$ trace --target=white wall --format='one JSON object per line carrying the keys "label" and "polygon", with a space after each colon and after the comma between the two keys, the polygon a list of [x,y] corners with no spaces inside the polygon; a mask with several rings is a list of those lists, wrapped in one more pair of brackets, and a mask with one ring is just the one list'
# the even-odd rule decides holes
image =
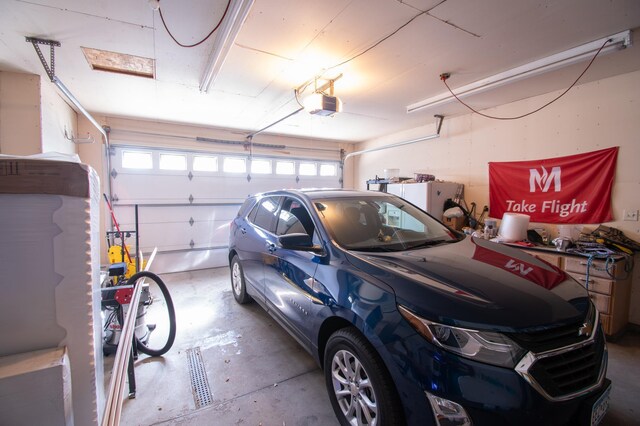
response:
{"label": "white wall", "polygon": [[0,72],[0,153],[14,155],[29,155],[47,152],[58,152],[68,154],[76,154],[76,145],[64,138],[65,128],[69,135],[77,133],[77,114],[62,98],[54,84],[38,75],[8,72]]}
{"label": "white wall", "polygon": [[0,72],[0,154],[17,155],[28,155],[41,153],[40,93],[40,77],[36,75],[8,72]]}
{"label": "white wall", "polygon": [[[439,179],[464,183],[467,204],[474,200],[480,208],[488,203],[488,162],[530,160],[577,154],[614,146],[620,146],[612,197],[614,221],[607,224],[624,231],[627,236],[640,242],[640,222],[621,221],[622,209],[640,209],[640,118],[639,114],[640,94],[640,71],[638,71],[574,87],[563,99],[536,114],[519,120],[507,121],[491,120],[474,114],[445,118],[439,139],[367,154],[350,159],[345,167],[354,169],[353,187],[361,189],[366,188],[366,180],[382,175],[385,168],[399,168],[401,176],[412,177],[415,172],[432,173]],[[543,105],[559,93],[551,93],[490,109],[484,112],[499,116],[519,115]],[[435,133],[434,124],[358,144],[358,150],[412,139]],[[640,256],[636,256],[631,300],[630,321],[640,325]],[[547,226],[554,232],[556,227]]]}
{"label": "white wall", "polygon": [[72,142],[65,138],[65,130],[68,137],[78,137],[77,126],[77,114],[60,95],[56,86],[45,78],[41,83],[41,118],[42,138],[41,142],[42,148],[42,152],[58,152],[68,154],[74,154],[78,151],[76,145]]}

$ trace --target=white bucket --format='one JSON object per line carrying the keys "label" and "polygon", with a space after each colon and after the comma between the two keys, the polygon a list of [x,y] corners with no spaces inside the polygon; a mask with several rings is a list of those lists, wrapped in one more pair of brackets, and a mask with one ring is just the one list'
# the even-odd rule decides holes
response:
{"label": "white bucket", "polygon": [[527,237],[527,232],[530,218],[528,215],[516,213],[505,213],[503,216],[499,231],[499,237],[501,241],[510,242],[525,240]]}
{"label": "white bucket", "polygon": [[384,169],[384,178],[387,179],[391,179],[398,178],[400,173],[399,170],[400,169],[394,168],[392,169]]}

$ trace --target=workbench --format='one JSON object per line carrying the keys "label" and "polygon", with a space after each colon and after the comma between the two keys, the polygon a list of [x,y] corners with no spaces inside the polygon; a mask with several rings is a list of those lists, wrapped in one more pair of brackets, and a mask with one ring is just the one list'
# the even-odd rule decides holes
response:
{"label": "workbench", "polygon": [[553,248],[544,246],[534,247],[523,247],[513,245],[559,268],[571,276],[588,289],[590,297],[600,313],[600,319],[604,331],[608,338],[616,338],[622,333],[628,322],[633,267],[632,260],[622,255],[613,255],[608,265],[605,258],[593,258],[587,275],[588,257],[572,253],[557,251]]}

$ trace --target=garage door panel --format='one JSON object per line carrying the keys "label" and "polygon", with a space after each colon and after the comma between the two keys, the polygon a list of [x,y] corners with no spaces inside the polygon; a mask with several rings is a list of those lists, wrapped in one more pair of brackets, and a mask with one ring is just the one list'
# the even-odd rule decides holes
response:
{"label": "garage door panel", "polygon": [[113,192],[118,201],[124,203],[129,203],[136,202],[140,204],[147,203],[178,202],[185,203],[189,202],[189,194],[187,187],[189,179],[185,176],[152,175],[146,176],[137,175],[118,175],[114,182],[114,187]]}
{"label": "garage door panel", "polygon": [[[186,176],[157,175],[151,176],[125,175],[117,177],[118,183],[118,191],[113,193],[121,203],[130,203],[136,200],[142,200],[146,203],[187,203],[191,202],[196,203],[226,202],[241,203],[248,195],[256,192],[254,183],[247,182],[244,178],[232,178],[217,176],[189,180]],[[274,189],[273,184],[267,184],[265,188]]]}
{"label": "garage door panel", "polygon": [[297,184],[297,188],[340,188],[339,182],[336,177],[329,177],[331,178],[323,177],[314,179],[310,179],[305,177],[301,177],[299,183]]}
{"label": "garage door panel", "polygon": [[194,177],[189,186],[190,190],[196,200],[203,200],[203,202],[212,201],[221,201],[242,202],[251,191],[251,184],[246,179],[246,175],[238,175],[233,177],[220,176],[202,177],[200,178]]}
{"label": "garage door panel", "polygon": [[[241,204],[234,204],[232,205],[190,205],[168,206],[139,206],[138,210],[139,222],[144,223],[170,223],[189,222],[192,217],[195,222],[206,221],[231,221],[236,216]],[[114,205],[114,209],[117,219],[123,223],[127,223],[134,224],[135,214],[135,210],[133,206],[122,206]]]}
{"label": "garage door panel", "polygon": [[190,237],[196,245],[205,246],[212,246],[227,245],[229,236],[229,221],[223,220],[216,220],[218,221],[195,222],[191,229]]}
{"label": "garage door panel", "polygon": [[227,248],[203,250],[192,250],[180,253],[178,252],[161,254],[157,255],[153,265],[153,270],[159,273],[164,273],[211,268],[224,266],[228,265]]}
{"label": "garage door panel", "polygon": [[[219,211],[211,206],[165,206],[161,207],[139,207],[139,221],[140,243],[143,252],[151,252],[155,246],[161,252],[169,250],[189,250],[195,248],[202,248],[226,246],[228,241],[229,224],[236,214],[239,206],[224,206]],[[120,220],[120,228],[124,231],[131,231],[135,230],[134,215],[134,208],[129,206],[121,206],[116,209],[117,216]],[[135,241],[132,237],[126,242],[131,246],[135,245]],[[192,216],[188,216],[191,212]]]}
{"label": "garage door panel", "polygon": [[150,224],[140,224],[140,242],[146,251],[150,251],[157,246],[159,251],[185,249],[189,249],[190,233],[190,228],[189,224],[176,223],[170,224],[161,224],[154,223]]}
{"label": "garage door panel", "polygon": [[[190,242],[192,241],[199,247],[217,246],[226,245],[228,242],[228,236],[229,222],[225,221],[197,222],[192,226],[187,223],[157,224],[142,224],[139,226],[140,232],[140,244],[143,248],[143,251],[150,251],[157,246],[159,251],[183,249],[190,249]],[[136,244],[133,239],[127,243],[130,245]]]}

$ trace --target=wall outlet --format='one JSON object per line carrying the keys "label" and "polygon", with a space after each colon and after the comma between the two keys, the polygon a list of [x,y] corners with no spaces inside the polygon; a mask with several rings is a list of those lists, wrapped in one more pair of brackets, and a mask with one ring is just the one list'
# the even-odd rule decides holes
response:
{"label": "wall outlet", "polygon": [[623,220],[626,221],[638,221],[638,210],[636,209],[624,209],[623,212]]}

